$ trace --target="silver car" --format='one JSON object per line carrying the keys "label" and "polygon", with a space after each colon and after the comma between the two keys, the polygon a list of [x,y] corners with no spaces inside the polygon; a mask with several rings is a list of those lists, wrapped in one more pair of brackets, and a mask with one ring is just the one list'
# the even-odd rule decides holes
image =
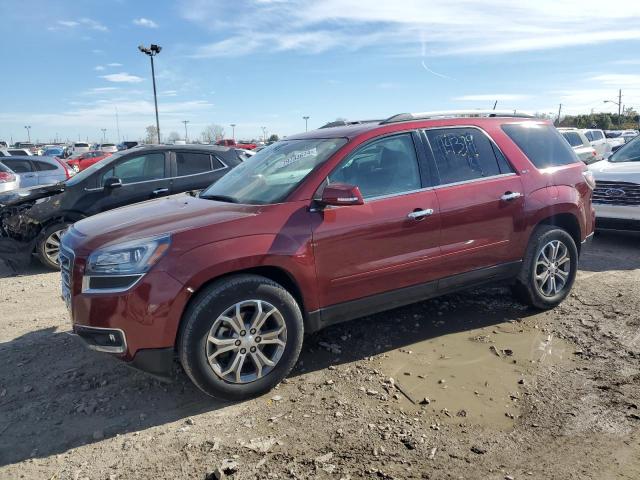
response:
{"label": "silver car", "polygon": [[65,164],[60,160],[54,157],[38,156],[12,156],[8,157],[2,157],[2,163],[16,174],[20,176],[20,188],[24,188],[41,185],[54,184],[65,180],[69,178],[75,173]]}
{"label": "silver car", "polygon": [[19,175],[15,174],[12,170],[0,162],[0,192],[6,192],[11,190],[18,189],[20,185],[20,179]]}

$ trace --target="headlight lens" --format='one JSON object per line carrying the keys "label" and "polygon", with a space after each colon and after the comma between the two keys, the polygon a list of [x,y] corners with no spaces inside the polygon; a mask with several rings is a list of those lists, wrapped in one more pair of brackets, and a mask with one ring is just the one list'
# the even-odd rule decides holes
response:
{"label": "headlight lens", "polygon": [[88,260],[85,272],[86,274],[109,275],[125,275],[146,273],[152,266],[156,264],[169,248],[171,240],[169,234],[164,236],[142,239],[108,247],[103,249],[97,250],[91,254]]}

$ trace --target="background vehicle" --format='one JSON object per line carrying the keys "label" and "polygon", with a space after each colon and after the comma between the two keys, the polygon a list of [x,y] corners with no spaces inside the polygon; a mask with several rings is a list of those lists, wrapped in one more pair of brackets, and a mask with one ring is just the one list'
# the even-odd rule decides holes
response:
{"label": "background vehicle", "polygon": [[[58,268],[59,236],[74,222],[95,214],[134,203],[182,192],[206,188],[241,162],[234,151],[223,147],[190,145],[179,147],[158,145],[123,151],[112,155],[84,170],[65,182],[50,186],[21,190],[0,196],[0,232],[4,230],[17,242],[28,243],[36,239],[35,252],[42,263],[51,268]],[[14,212],[20,216],[1,215],[8,211]],[[139,217],[135,221],[144,222],[145,218]]]}
{"label": "background vehicle", "polygon": [[161,374],[171,367],[176,351],[187,374],[200,389],[213,396],[233,401],[263,393],[284,378],[296,362],[304,335],[329,325],[486,282],[507,279],[519,299],[539,309],[556,307],[569,293],[575,277],[580,246],[593,232],[594,215],[591,205],[592,177],[551,123],[492,111],[483,114],[451,115],[443,112],[395,115],[386,120],[318,130],[293,136],[271,145],[243,163],[196,198],[184,195],[120,209],[78,222],[63,236],[61,254],[63,295],[72,313],[74,331],[95,349],[114,353],[136,366]]}
{"label": "background vehicle", "polygon": [[124,150],[132,148],[139,145],[139,142],[135,141],[124,141],[117,145],[118,150]]}
{"label": "background vehicle", "polygon": [[62,158],[64,157],[65,152],[63,147],[52,147],[44,149],[43,154],[45,156],[55,157]]}
{"label": "background vehicle", "polygon": [[625,143],[625,144],[629,142],[638,136],[638,131],[634,130],[626,130],[621,133],[621,137],[622,137]]}
{"label": "background vehicle", "polygon": [[23,188],[41,185],[53,184],[64,181],[71,177],[75,173],[65,163],[55,157],[35,156],[13,156],[5,157],[1,161],[14,172],[20,175],[20,187]]}
{"label": "background vehicle", "polygon": [[582,132],[589,141],[591,145],[595,149],[596,153],[596,161],[598,161],[608,157],[612,151],[612,146],[608,143],[603,130],[597,129],[583,129]]}
{"label": "background vehicle", "polygon": [[586,136],[580,130],[569,128],[560,128],[559,130],[564,138],[565,138],[580,160],[581,160],[586,164],[592,163],[596,161],[597,154],[595,148],[590,143]]}
{"label": "background vehicle", "polygon": [[105,143],[103,144],[99,144],[95,149],[95,150],[99,150],[106,153],[115,153],[119,150],[118,149],[115,144],[109,143]]}
{"label": "background vehicle", "polygon": [[258,144],[252,143],[247,143],[241,142],[237,143],[234,139],[222,139],[218,141],[217,140],[216,145],[220,145],[230,147],[243,149],[252,150],[256,148]]}
{"label": "background vehicle", "polygon": [[593,172],[596,182],[596,187],[593,194],[593,202],[596,212],[596,229],[631,230],[640,231],[640,137],[637,137],[618,150],[607,160],[590,165],[589,169]]}
{"label": "background vehicle", "polygon": [[14,173],[11,169],[6,166],[0,161],[0,192],[6,192],[12,190],[19,189],[20,177]]}
{"label": "background vehicle", "polygon": [[622,131],[616,130],[605,130],[605,136],[612,149],[612,152],[614,152],[623,145],[625,142],[621,135],[622,135]]}
{"label": "background vehicle", "polygon": [[11,155],[7,149],[0,148],[0,157],[8,156],[12,156]]}
{"label": "background vehicle", "polygon": [[86,153],[86,152],[90,151],[90,146],[88,143],[84,142],[77,142],[72,144],[71,153],[74,154]]}
{"label": "background vehicle", "polygon": [[101,151],[90,151],[85,153],[72,156],[66,162],[74,171],[79,172],[104,159],[113,154],[112,153]]}
{"label": "background vehicle", "polygon": [[6,151],[12,156],[35,156],[33,151],[29,149],[21,148],[10,148]]}

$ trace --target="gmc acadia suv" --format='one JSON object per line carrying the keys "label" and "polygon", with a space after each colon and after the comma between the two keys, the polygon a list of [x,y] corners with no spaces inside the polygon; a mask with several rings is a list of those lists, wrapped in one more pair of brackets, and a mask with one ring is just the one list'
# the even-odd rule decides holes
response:
{"label": "gmc acadia suv", "polygon": [[384,121],[371,121],[321,129],[290,137],[261,150],[196,197],[183,194],[123,208],[79,221],[64,235],[60,254],[63,295],[72,317],[74,331],[94,349],[114,354],[133,365],[162,377],[171,369],[175,353],[192,381],[208,395],[227,400],[243,399],[268,391],[290,372],[300,353],[304,335],[333,324],[490,281],[509,280],[518,299],[540,310],[555,307],[567,296],[573,284],[581,245],[593,234],[594,214],[591,204],[593,177],[555,128],[547,122],[515,115],[474,115],[399,114]]}

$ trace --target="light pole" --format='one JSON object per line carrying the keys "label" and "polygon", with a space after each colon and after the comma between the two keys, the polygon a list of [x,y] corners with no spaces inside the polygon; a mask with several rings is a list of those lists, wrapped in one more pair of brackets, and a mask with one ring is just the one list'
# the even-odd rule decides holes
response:
{"label": "light pole", "polygon": [[149,56],[151,61],[152,78],[153,84],[154,101],[155,107],[156,125],[157,131],[158,143],[161,143],[160,136],[159,118],[158,113],[157,98],[155,76],[154,65],[154,61],[153,57],[158,54],[159,54],[163,47],[155,44],[151,44],[149,48],[145,48],[143,44],[138,47],[139,51]]}
{"label": "light pole", "polygon": [[27,130],[28,136],[28,142],[31,143],[30,138],[30,132],[31,126],[29,125],[23,127]]}
{"label": "light pole", "polygon": [[184,124],[185,128],[185,143],[188,143],[188,137],[187,124],[191,122],[188,120],[183,120],[182,123]]}
{"label": "light pole", "polygon": [[618,102],[611,100],[604,100],[604,103],[612,103],[618,106],[618,126],[622,125],[621,124],[621,118],[622,98],[622,93],[621,88],[619,91]]}
{"label": "light pole", "polygon": [[305,131],[308,131],[308,119],[311,117],[307,116],[304,116],[302,117],[305,121]]}
{"label": "light pole", "polygon": [[232,128],[232,138],[235,142],[235,130],[236,124],[234,123],[235,124],[230,124],[230,125]]}
{"label": "light pole", "polygon": [[106,128],[102,128],[101,130],[103,134],[103,143],[106,143],[106,133],[107,129]]}
{"label": "light pole", "polygon": [[266,145],[267,141],[267,128],[263,126],[261,128],[263,132],[263,140]]}

